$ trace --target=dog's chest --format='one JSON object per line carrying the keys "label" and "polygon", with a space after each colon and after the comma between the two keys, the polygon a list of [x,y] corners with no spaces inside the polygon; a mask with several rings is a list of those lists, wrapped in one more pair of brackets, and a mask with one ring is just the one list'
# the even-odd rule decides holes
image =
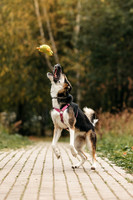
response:
{"label": "dog's chest", "polygon": [[61,120],[61,117],[59,112],[55,110],[52,110],[51,112],[51,116],[53,123],[61,128],[65,129],[69,126],[67,126],[68,122],[67,117],[68,119],[67,114],[65,110],[63,113],[62,112],[64,124]]}

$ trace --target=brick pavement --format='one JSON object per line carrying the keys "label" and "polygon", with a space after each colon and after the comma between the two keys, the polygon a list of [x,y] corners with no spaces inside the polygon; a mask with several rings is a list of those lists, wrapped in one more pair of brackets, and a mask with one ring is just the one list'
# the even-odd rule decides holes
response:
{"label": "brick pavement", "polygon": [[97,170],[95,171],[90,170],[91,165],[89,153],[88,156],[88,161],[84,165],[84,166],[74,170],[70,166],[77,162],[79,158],[75,158],[71,155],[68,144],[64,143],[59,143],[58,146],[61,152],[61,158],[58,160],[53,153],[51,147],[51,143],[40,142],[35,145],[28,147],[24,149],[19,149],[14,151],[10,150],[6,152],[2,151],[0,153],[0,200],[72,200],[81,200],[85,199],[92,200],[133,200],[133,184],[129,182],[133,180],[133,176],[127,173],[119,167],[118,167],[111,163],[107,158],[103,159],[97,156]]}

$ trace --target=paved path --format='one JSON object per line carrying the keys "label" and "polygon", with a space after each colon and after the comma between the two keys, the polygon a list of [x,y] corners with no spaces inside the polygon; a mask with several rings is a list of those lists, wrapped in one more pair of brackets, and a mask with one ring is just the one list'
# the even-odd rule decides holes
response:
{"label": "paved path", "polygon": [[133,180],[133,176],[125,173],[122,169],[116,166],[111,164],[108,160],[104,160],[99,157],[97,159],[97,171],[90,171],[90,156],[84,167],[74,170],[71,167],[72,164],[77,162],[77,159],[72,156],[68,147],[68,144],[60,143],[59,148],[61,152],[61,159],[57,160],[53,153],[51,149],[50,143],[38,143],[37,145],[24,149],[20,149],[15,151],[11,150],[6,152],[0,152],[0,200],[65,200],[82,200],[86,199],[91,200],[129,200],[133,199],[133,185],[126,180]]}

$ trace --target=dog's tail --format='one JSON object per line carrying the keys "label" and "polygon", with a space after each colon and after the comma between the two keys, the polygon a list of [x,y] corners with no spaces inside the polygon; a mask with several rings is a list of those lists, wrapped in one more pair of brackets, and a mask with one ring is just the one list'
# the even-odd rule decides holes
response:
{"label": "dog's tail", "polygon": [[94,110],[90,108],[84,107],[83,110],[85,114],[89,120],[93,125],[94,127],[98,121],[98,119],[96,119],[96,115]]}

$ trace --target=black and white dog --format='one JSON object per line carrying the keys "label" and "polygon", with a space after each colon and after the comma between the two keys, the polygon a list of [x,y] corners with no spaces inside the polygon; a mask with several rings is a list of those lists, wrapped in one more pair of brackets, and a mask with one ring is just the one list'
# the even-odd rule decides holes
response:
{"label": "black and white dog", "polygon": [[56,145],[59,138],[60,138],[62,130],[64,129],[68,129],[70,133],[70,147],[72,155],[75,157],[79,154],[82,160],[71,168],[77,168],[81,166],[86,161],[87,157],[83,152],[83,148],[86,144],[90,151],[92,155],[92,161],[93,163],[91,169],[95,170],[96,166],[96,160],[95,156],[96,150],[96,134],[94,130],[95,123],[99,120],[95,118],[95,113],[92,109],[88,108],[83,108],[84,112],[79,108],[77,104],[73,103],[73,99],[71,95],[70,94],[72,87],[65,74],[63,74],[61,66],[58,64],[54,66],[53,74],[49,72],[48,71],[47,76],[51,82],[51,92],[52,104],[53,108],[51,112],[51,116],[54,124],[54,134],[52,144],[53,149],[57,158],[60,158],[60,153]]}

